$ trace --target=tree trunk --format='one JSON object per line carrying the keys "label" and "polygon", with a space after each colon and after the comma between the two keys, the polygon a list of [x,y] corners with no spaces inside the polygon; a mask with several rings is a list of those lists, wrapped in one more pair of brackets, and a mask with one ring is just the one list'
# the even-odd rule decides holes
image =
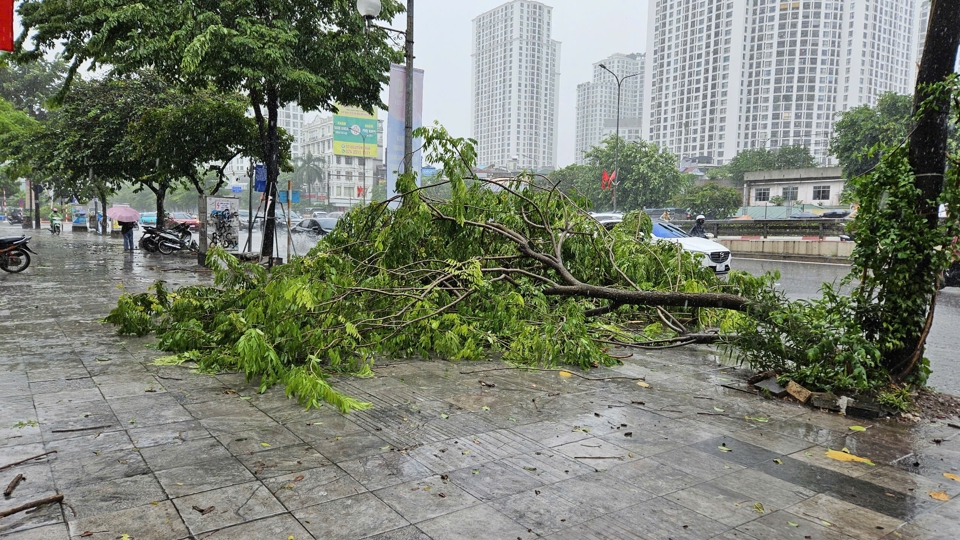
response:
{"label": "tree trunk", "polygon": [[261,252],[261,257],[268,257],[271,262],[274,252],[274,245],[277,191],[277,185],[279,174],[279,162],[278,113],[279,106],[276,88],[268,88],[266,96],[267,119],[266,136],[263,145],[264,155],[266,159],[267,177],[265,193],[267,197],[267,205]]}
{"label": "tree trunk", "polygon": [[166,222],[165,215],[165,199],[167,190],[165,183],[161,183],[161,185],[154,191],[156,196],[157,218],[156,226],[159,228],[165,228]]}
{"label": "tree trunk", "polygon": [[[921,194],[916,210],[919,215],[924,217],[930,231],[938,227],[938,199],[942,192],[945,172],[950,102],[949,92],[940,92],[938,96],[915,123],[909,142],[909,163],[915,176],[914,182]],[[944,82],[954,71],[960,39],[960,0],[932,0],[926,40],[919,70],[914,98],[914,115],[918,113],[922,104],[935,95],[926,85]],[[923,317],[917,317],[921,324],[911,331],[912,338],[907,340],[901,348],[885,354],[884,363],[895,377],[902,380],[912,373],[924,348],[925,335]],[[915,267],[914,274],[931,283],[938,277],[931,254],[916,261],[903,259],[902,263]],[[925,312],[932,309],[932,296],[936,294],[931,286],[922,305],[927,318],[933,314]]]}

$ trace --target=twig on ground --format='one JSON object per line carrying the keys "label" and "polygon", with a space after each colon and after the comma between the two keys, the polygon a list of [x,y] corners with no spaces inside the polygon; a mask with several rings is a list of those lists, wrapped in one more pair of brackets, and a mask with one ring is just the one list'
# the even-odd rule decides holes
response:
{"label": "twig on ground", "polygon": [[16,462],[12,463],[2,466],[0,466],[0,470],[2,470],[24,463],[43,457],[50,454],[57,453],[57,450],[53,450]]}
{"label": "twig on ground", "polygon": [[66,429],[52,430],[51,433],[67,433],[93,430],[107,428],[111,425],[101,425],[97,426],[82,428]]}
{"label": "twig on ground", "polygon": [[460,371],[459,374],[473,374],[493,371],[510,370],[525,370],[549,372],[565,372],[583,379],[593,381],[603,381],[620,379],[645,381],[645,377],[619,376],[600,378],[589,377],[575,373],[569,369],[556,369],[527,367],[505,367],[501,368],[495,368],[471,371]]}
{"label": "twig on ground", "polygon": [[38,507],[49,503],[62,502],[64,496],[61,494],[52,496],[25,504],[8,510],[0,511],[0,519],[29,509]]}
{"label": "twig on ground", "polygon": [[3,493],[4,497],[10,497],[11,495],[18,485],[24,478],[23,474],[18,474],[10,483]]}

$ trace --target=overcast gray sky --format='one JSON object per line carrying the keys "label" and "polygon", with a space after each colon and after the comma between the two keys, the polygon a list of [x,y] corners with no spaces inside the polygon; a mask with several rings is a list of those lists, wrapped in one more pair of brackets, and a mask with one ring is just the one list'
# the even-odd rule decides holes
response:
{"label": "overcast gray sky", "polygon": [[[561,41],[558,162],[558,166],[564,166],[574,162],[574,137],[576,114],[576,85],[592,79],[592,64],[614,53],[645,52],[648,0],[548,0],[543,3],[553,8],[553,39]],[[455,136],[470,136],[471,21],[477,16],[506,2],[502,0],[417,0],[415,6],[415,66],[425,70],[424,91],[424,124],[437,120]],[[404,29],[406,24],[405,14],[393,22],[393,28]]]}

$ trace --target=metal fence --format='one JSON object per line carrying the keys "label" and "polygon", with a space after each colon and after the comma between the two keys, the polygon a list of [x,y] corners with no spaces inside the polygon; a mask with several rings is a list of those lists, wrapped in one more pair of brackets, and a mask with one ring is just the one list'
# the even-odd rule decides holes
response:
{"label": "metal fence", "polygon": [[[835,237],[844,233],[849,220],[839,219],[785,219],[783,220],[712,220],[705,223],[706,232],[719,236],[758,236],[763,238],[774,237],[816,237],[822,240],[826,237]],[[672,223],[685,231],[689,231],[695,223],[690,220],[673,220]]]}

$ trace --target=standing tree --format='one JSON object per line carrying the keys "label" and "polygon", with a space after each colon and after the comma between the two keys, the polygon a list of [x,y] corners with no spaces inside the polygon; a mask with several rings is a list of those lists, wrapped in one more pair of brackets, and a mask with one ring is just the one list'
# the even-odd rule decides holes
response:
{"label": "standing tree", "polygon": [[21,64],[14,63],[0,68],[0,97],[10,102],[16,107],[38,120],[45,120],[49,112],[47,102],[56,95],[63,82],[67,72],[67,66],[61,59],[49,60],[42,58],[36,62]]}
{"label": "standing tree", "polygon": [[830,142],[830,151],[838,160],[842,168],[844,178],[851,179],[867,172],[878,164],[882,156],[882,148],[892,148],[906,140],[913,108],[911,96],[890,93],[884,93],[875,106],[864,105],[842,112],[840,118],[835,125],[834,135]]}
{"label": "standing tree", "polygon": [[[191,2],[171,2],[164,0],[26,0],[18,7],[24,29],[16,44],[21,57],[34,59],[60,46],[71,66],[67,84],[82,64],[110,64],[122,73],[150,67],[172,82],[203,88],[211,85],[224,92],[242,91],[248,97],[258,128],[261,156],[266,163],[268,203],[262,255],[272,256],[277,181],[282,162],[278,114],[283,105],[296,102],[305,110],[334,110],[337,102],[370,109],[380,105],[380,87],[387,82],[390,62],[400,60],[400,52],[392,48],[385,31],[376,28],[367,32],[364,19],[356,12],[355,3],[347,0],[261,0],[256,2],[224,0],[199,0]],[[381,16],[388,21],[402,9],[396,0],[385,0]],[[28,37],[34,43],[31,51],[22,50]]]}
{"label": "standing tree", "polygon": [[29,170],[24,168],[22,164],[11,162],[12,152],[20,140],[37,128],[37,122],[5,100],[0,97],[0,165],[0,187],[5,193],[12,195],[19,191],[18,181],[20,177],[28,174]]}
{"label": "standing tree", "polygon": [[[680,172],[677,167],[677,157],[667,150],[645,141],[637,141],[626,143],[621,141],[619,152],[619,184],[617,188],[618,207],[628,210],[665,205],[691,183],[691,177]],[[603,210],[611,205],[612,191],[601,189],[602,170],[613,172],[615,164],[615,139],[612,135],[601,144],[585,154],[588,165],[572,165],[551,173],[550,179],[559,183],[558,188],[566,193],[589,199],[594,209]]]}
{"label": "standing tree", "polygon": [[743,185],[744,173],[769,170],[796,169],[817,167],[817,163],[807,147],[798,145],[769,150],[763,148],[742,150],[727,164],[711,171],[711,178],[729,177],[735,186],[739,187]]}
{"label": "standing tree", "polygon": [[734,188],[722,186],[714,182],[690,187],[681,194],[674,197],[673,202],[677,207],[686,208],[694,215],[703,214],[709,219],[724,219],[732,215],[742,204],[742,193]]}
{"label": "standing tree", "polygon": [[305,155],[298,158],[294,161],[293,181],[297,184],[306,186],[309,200],[310,189],[315,183],[322,194],[326,192],[323,185],[324,174],[324,158],[314,155],[308,151]]}

